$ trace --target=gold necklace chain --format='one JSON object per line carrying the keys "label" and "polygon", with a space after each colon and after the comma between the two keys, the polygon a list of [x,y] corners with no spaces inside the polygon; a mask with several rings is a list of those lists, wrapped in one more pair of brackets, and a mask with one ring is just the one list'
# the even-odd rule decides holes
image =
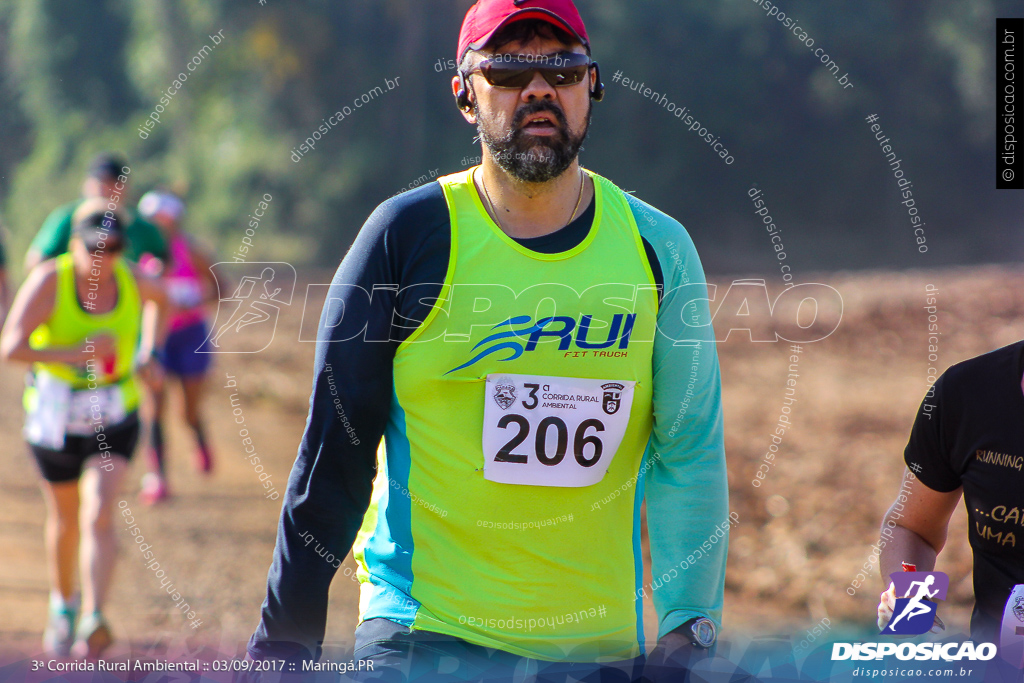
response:
{"label": "gold necklace chain", "polygon": [[[497,225],[504,233],[509,234],[502,226],[498,218],[497,212],[490,197],[486,186],[481,176],[481,185],[484,190],[484,194],[491,212]],[[580,170],[581,176],[581,183],[577,201],[569,220],[565,225],[571,224],[575,218],[581,202],[585,183],[585,173],[581,166]],[[474,169],[474,174],[476,173],[476,169]]]}

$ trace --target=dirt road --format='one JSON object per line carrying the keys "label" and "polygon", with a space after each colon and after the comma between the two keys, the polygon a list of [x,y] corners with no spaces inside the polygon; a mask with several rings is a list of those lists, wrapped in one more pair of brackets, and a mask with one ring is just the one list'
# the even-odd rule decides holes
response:
{"label": "dirt road", "polygon": [[[846,306],[841,326],[828,340],[802,347],[791,428],[759,489],[751,486],[781,409],[789,366],[788,344],[754,344],[738,335],[720,345],[732,507],[741,521],[733,531],[728,567],[725,621],[729,631],[751,635],[786,632],[800,634],[827,616],[835,628],[862,628],[872,623],[879,587],[877,570],[852,598],[847,591],[870,553],[882,515],[898,491],[903,449],[915,412],[926,390],[925,285],[931,283],[939,289],[941,341],[939,368],[1017,340],[1024,334],[1024,273],[993,268],[925,273],[835,275],[819,278],[840,290]],[[257,621],[275,538],[281,499],[270,500],[243,452],[229,397],[235,390],[252,439],[276,489],[283,491],[303,428],[312,376],[313,344],[296,342],[301,318],[301,298],[284,310],[273,345],[261,354],[218,354],[205,409],[216,454],[216,471],[207,479],[193,471],[189,434],[176,419],[168,425],[172,500],[151,510],[137,503],[138,481],[144,471],[144,453],[138,450],[123,495],[158,560],[203,624],[193,630],[125,537],[108,616],[120,641],[110,656],[175,656],[211,646],[225,655],[239,654]],[[0,642],[6,659],[36,655],[46,615],[47,585],[42,530],[44,510],[34,466],[20,437],[22,367],[0,365],[0,434],[6,437],[0,464]],[[948,545],[937,566],[951,576],[950,600],[940,608],[950,629],[967,629],[972,591],[965,514],[957,510]],[[340,572],[332,587],[327,651],[341,653],[348,645],[357,615],[357,584]],[[649,637],[657,629],[649,599],[646,626]],[[228,374],[233,375],[238,388],[223,389]]]}

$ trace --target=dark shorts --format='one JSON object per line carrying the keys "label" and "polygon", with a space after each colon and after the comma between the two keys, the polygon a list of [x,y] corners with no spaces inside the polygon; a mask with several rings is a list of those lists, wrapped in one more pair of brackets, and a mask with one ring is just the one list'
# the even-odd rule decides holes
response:
{"label": "dark shorts", "polygon": [[[47,481],[57,483],[77,481],[81,475],[84,463],[90,457],[97,454],[109,453],[113,457],[121,457],[127,460],[131,460],[138,438],[140,429],[137,411],[133,412],[120,424],[103,430],[104,439],[98,438],[100,434],[89,436],[66,435],[64,448],[60,451],[29,444],[43,478]],[[110,447],[100,448],[101,441]]]}
{"label": "dark shorts", "polygon": [[373,670],[351,672],[341,680],[364,683],[450,683],[465,681],[504,683],[513,680],[528,680],[546,683],[567,683],[571,681],[586,683],[632,683],[640,680],[645,657],[619,662],[600,664],[541,661],[469,643],[454,637],[426,631],[415,631],[385,618],[373,618],[363,622],[356,629],[353,659],[372,662]]}
{"label": "dark shorts", "polygon": [[156,354],[158,359],[167,372],[182,377],[193,377],[205,374],[211,363],[211,355],[207,352],[213,348],[207,343],[208,329],[204,321],[199,321],[183,328],[173,331],[168,334],[164,348]]}

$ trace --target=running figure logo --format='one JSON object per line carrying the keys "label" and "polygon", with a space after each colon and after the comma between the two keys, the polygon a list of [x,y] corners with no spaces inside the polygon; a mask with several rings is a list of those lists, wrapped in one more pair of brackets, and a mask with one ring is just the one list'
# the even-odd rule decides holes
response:
{"label": "running figure logo", "polygon": [[[254,353],[266,349],[274,338],[281,307],[291,304],[296,281],[296,272],[289,263],[254,263],[222,262],[211,267],[221,291],[232,291],[231,296],[219,298],[217,316],[212,326],[207,340],[210,346],[209,353]],[[233,282],[239,283],[231,289]]]}
{"label": "running figure logo", "polygon": [[941,572],[897,572],[890,575],[894,583],[897,597],[893,613],[893,617],[881,633],[886,634],[917,635],[928,632],[932,627],[936,617],[937,603],[933,600],[945,600],[949,583],[948,575]]}

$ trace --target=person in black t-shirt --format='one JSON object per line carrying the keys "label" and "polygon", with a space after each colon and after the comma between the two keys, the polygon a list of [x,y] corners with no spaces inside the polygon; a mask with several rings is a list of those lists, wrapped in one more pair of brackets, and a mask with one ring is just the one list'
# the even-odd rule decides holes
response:
{"label": "person in black t-shirt", "polygon": [[[945,544],[950,516],[963,495],[969,518],[969,540],[974,556],[973,577],[976,602],[971,621],[971,637],[977,642],[1003,643],[1001,650],[1012,640],[1024,642],[1024,605],[1007,604],[1013,592],[1018,603],[1024,592],[1024,371],[1024,340],[950,367],[929,390],[918,413],[905,453],[904,488],[882,523],[886,542],[879,557],[883,584],[889,584],[889,573],[901,571],[901,562],[914,563],[918,571],[933,571],[937,554]],[[882,628],[892,615],[892,585],[879,606],[879,623]]]}

